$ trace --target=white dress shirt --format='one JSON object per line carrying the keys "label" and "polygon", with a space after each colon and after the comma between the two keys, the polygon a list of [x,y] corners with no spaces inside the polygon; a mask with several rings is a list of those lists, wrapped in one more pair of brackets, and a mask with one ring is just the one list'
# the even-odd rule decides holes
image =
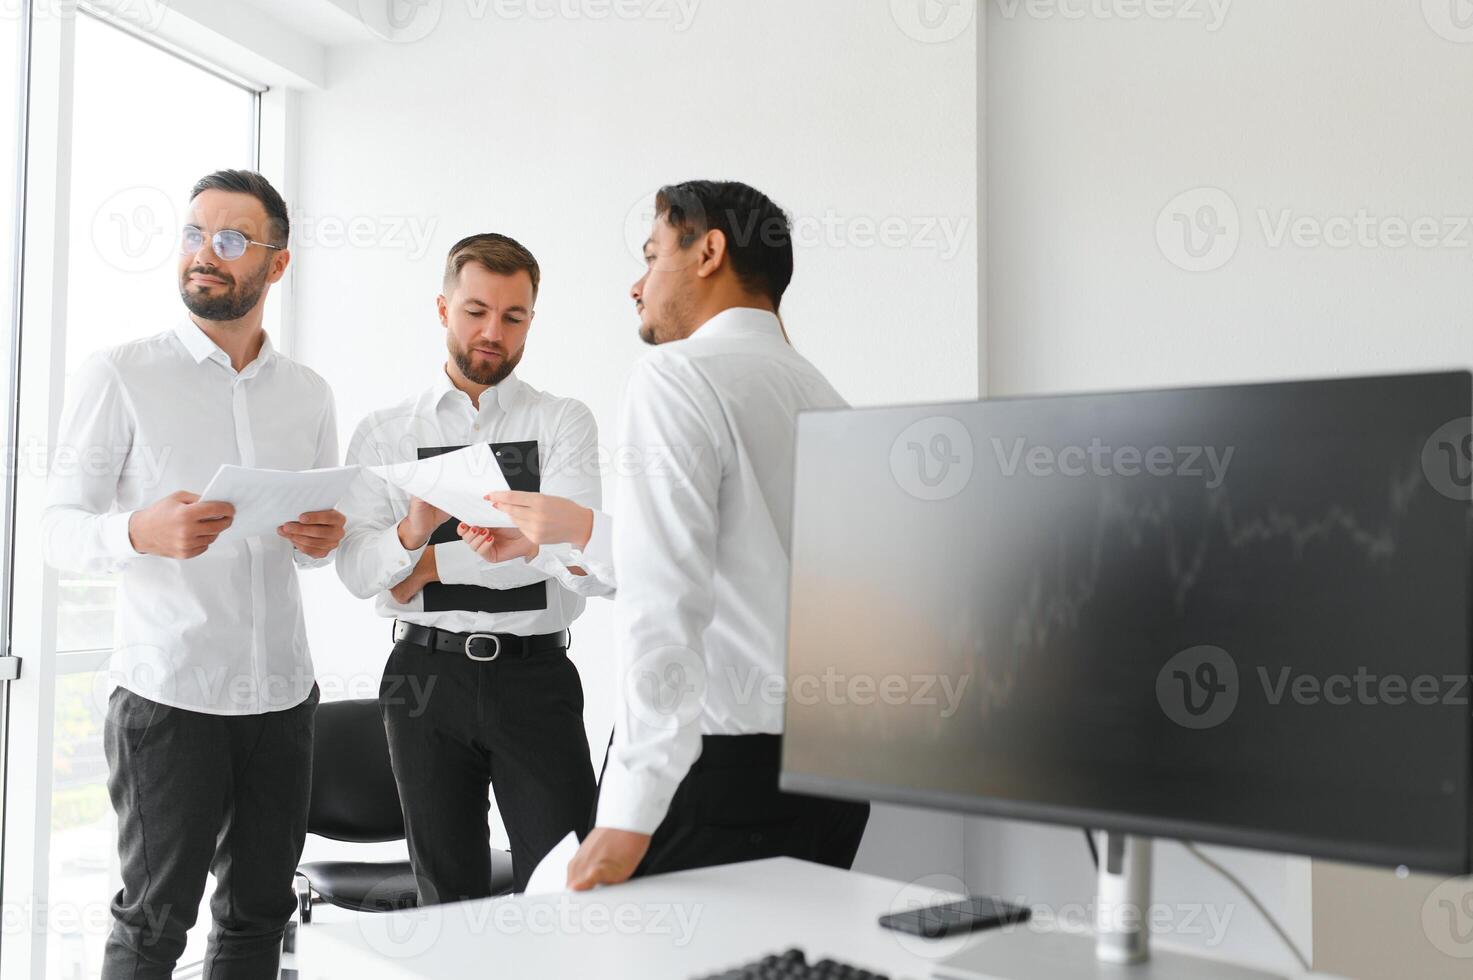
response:
{"label": "white dress shirt", "polygon": [[[338,552],[337,570],[346,587],[359,598],[375,597],[378,614],[453,632],[501,632],[524,636],[551,633],[567,628],[585,607],[585,596],[608,594],[613,589],[594,575],[574,575],[562,559],[574,552],[568,546],[542,548],[532,563],[520,558],[493,564],[484,560],[462,540],[434,545],[439,582],[504,590],[547,581],[546,609],[493,613],[462,610],[425,612],[422,591],[405,604],[397,603],[389,590],[409,576],[424,551],[403,548],[396,528],[409,511],[409,495],[368,473],[357,481],[340,506],[348,518],[347,534]],[[438,382],[408,401],[370,414],[357,428],[346,455],[349,465],[372,466],[416,460],[419,449],[535,440],[538,444],[541,489],[597,510],[601,497],[597,429],[592,414],[582,402],[541,392],[512,375],[480,396],[480,409],[442,373]]]}
{"label": "white dress shirt", "polygon": [[71,377],[57,445],[52,455],[42,533],[48,563],[57,568],[86,573],[119,572],[112,680],[140,696],[176,707],[225,716],[289,709],[309,696],[314,679],[294,565],[319,565],[275,534],[212,544],[203,555],[185,560],[138,554],[131,546],[128,527],[131,513],[177,491],[202,492],[221,463],[292,471],[338,465],[333,393],[317,373],[275,352],[268,337],[256,359],[236,373],[227,354],[190,320],[172,330],[95,354]]}
{"label": "white dress shirt", "polygon": [[592,594],[613,595],[617,584],[614,570],[612,546],[613,519],[602,511],[592,508],[593,521],[589,539],[583,549],[568,543],[542,545],[534,562],[545,567],[577,568],[598,580],[605,588]]}
{"label": "white dress shirt", "polygon": [[619,446],[643,465],[621,468],[613,533],[614,566],[619,579],[614,611],[615,651],[621,683],[614,738],[600,792],[597,825],[649,834],[660,824],[681,781],[702,750],[701,735],[782,732],[788,550],[796,415],[803,409],[844,407],[846,403],[817,370],[788,344],[773,313],[736,307],[710,318],[689,338],[653,348],[636,367],[625,396]]}

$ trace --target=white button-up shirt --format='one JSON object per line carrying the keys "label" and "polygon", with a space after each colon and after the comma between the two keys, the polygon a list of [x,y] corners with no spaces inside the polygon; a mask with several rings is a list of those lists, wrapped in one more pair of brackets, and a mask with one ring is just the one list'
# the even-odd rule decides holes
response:
{"label": "white button-up shirt", "polygon": [[[613,588],[594,575],[574,575],[563,559],[575,553],[569,548],[544,547],[532,563],[520,558],[498,563],[486,562],[461,540],[433,545],[440,583],[506,589],[546,582],[546,609],[492,613],[462,610],[425,612],[423,591],[401,605],[388,590],[409,576],[424,550],[405,550],[398,537],[397,525],[409,512],[409,495],[368,473],[356,482],[339,508],[348,516],[347,533],[338,551],[337,570],[346,587],[359,598],[375,597],[378,614],[453,632],[500,632],[523,636],[553,633],[569,627],[585,607],[585,596],[609,594]],[[537,441],[542,492],[563,496],[596,510],[601,498],[597,428],[591,412],[579,401],[541,392],[512,375],[480,396],[479,408],[442,373],[439,381],[412,399],[368,415],[354,433],[347,454],[349,465],[373,466],[416,460],[419,449],[487,443]]]}
{"label": "white button-up shirt", "polygon": [[600,792],[597,825],[651,834],[664,818],[675,790],[701,752],[701,735],[782,732],[789,533],[796,417],[801,409],[845,407],[845,402],[819,372],[784,340],[777,317],[765,311],[734,307],[708,320],[689,338],[656,347],[637,365],[624,398],[620,450],[643,465],[620,467],[612,546],[619,587],[614,610],[615,653],[622,682],[614,738]]}
{"label": "white button-up shirt", "polygon": [[177,491],[202,492],[221,464],[289,470],[334,466],[338,460],[333,398],[328,384],[313,371],[275,352],[268,337],[257,357],[237,373],[227,354],[190,320],[175,329],[93,355],[71,377],[56,449],[52,454],[42,532],[47,559],[56,568],[87,573],[119,572],[115,652],[109,667],[112,681],[146,698],[177,707],[214,714],[253,714],[290,708],[309,696],[314,679],[294,565],[318,565],[276,534],[215,543],[201,556],[184,560],[137,554],[131,545],[127,526],[133,512]]}
{"label": "white button-up shirt", "polygon": [[533,562],[546,567],[577,568],[596,579],[606,587],[597,594],[614,595],[617,583],[613,564],[612,537],[613,520],[610,516],[595,508],[592,512],[592,527],[589,540],[584,547],[579,548],[569,543],[550,544],[541,546],[538,557]]}

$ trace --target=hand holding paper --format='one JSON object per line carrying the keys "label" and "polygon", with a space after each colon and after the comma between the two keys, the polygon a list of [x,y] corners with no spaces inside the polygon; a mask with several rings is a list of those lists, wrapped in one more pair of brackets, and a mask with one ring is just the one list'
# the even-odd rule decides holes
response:
{"label": "hand holding paper", "polygon": [[345,533],[346,517],[336,509],[303,513],[298,520],[285,523],[278,528],[278,534],[285,538],[299,551],[313,559],[324,559],[339,545]]}
{"label": "hand holding paper", "polygon": [[462,449],[416,461],[373,467],[369,470],[411,495],[432,504],[465,524],[482,527],[510,527],[513,521],[483,498],[487,493],[509,489],[490,444],[476,444]]}
{"label": "hand holding paper", "polygon": [[531,875],[524,893],[529,895],[559,893],[567,890],[567,869],[569,863],[578,851],[579,842],[575,833],[569,832],[538,864]]}
{"label": "hand holding paper", "polygon": [[275,534],[278,527],[293,522],[310,513],[330,511],[357,477],[359,467],[343,467],[302,471],[298,472],[248,468],[227,464],[222,465],[200,496],[200,501],[228,503],[234,505],[234,523],[218,536],[221,541],[237,540],[265,534]]}
{"label": "hand holding paper", "polygon": [[409,512],[398,526],[398,534],[401,544],[406,550],[413,551],[425,546],[438,527],[448,519],[449,515],[433,505],[417,497],[410,496]]}
{"label": "hand holding paper", "polygon": [[[198,499],[202,502],[228,503],[234,506],[234,522],[219,535],[219,540],[236,540],[274,532],[283,525],[291,525],[286,536],[301,547],[294,534],[312,549],[328,538],[338,521],[327,516],[361,471],[355,466],[308,470],[298,472],[249,468],[228,464],[222,465]],[[479,444],[421,460],[368,468],[372,473],[470,526],[511,528],[512,520],[484,499],[486,494],[509,489],[490,444]]]}
{"label": "hand holding paper", "polygon": [[520,557],[530,559],[538,553],[539,546],[516,528],[495,528],[473,527],[462,522],[457,529],[460,538],[485,561],[495,564]]}
{"label": "hand holding paper", "polygon": [[184,560],[194,558],[206,552],[218,537],[231,526],[235,509],[227,502],[201,502],[198,495],[185,491],[178,491],[134,513],[129,522],[129,542],[139,553]]}

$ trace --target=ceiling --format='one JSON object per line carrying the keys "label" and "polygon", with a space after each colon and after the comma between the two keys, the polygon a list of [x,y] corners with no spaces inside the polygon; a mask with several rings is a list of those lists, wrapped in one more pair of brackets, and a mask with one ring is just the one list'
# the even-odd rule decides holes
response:
{"label": "ceiling", "polygon": [[360,7],[372,4],[413,3],[415,0],[233,0],[236,5],[256,9],[273,20],[326,47],[357,43],[374,39],[375,35],[364,23],[359,13]]}

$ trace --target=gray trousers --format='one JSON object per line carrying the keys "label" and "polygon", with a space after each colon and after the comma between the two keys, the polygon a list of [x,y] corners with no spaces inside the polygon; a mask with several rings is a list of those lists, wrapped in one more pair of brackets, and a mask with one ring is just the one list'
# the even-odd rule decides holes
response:
{"label": "gray trousers", "polygon": [[306,701],[285,711],[239,716],[212,715],[163,705],[120,688],[110,696],[104,740],[109,769],[109,793],[118,818],[123,887],[110,903],[114,920],[105,951],[102,975],[106,980],[168,980],[195,922],[209,872],[218,880],[210,905],[213,922],[204,969],[206,980],[275,980],[283,931],[294,910],[293,876],[304,843],[310,792],[313,721],[319,696],[316,687]]}

